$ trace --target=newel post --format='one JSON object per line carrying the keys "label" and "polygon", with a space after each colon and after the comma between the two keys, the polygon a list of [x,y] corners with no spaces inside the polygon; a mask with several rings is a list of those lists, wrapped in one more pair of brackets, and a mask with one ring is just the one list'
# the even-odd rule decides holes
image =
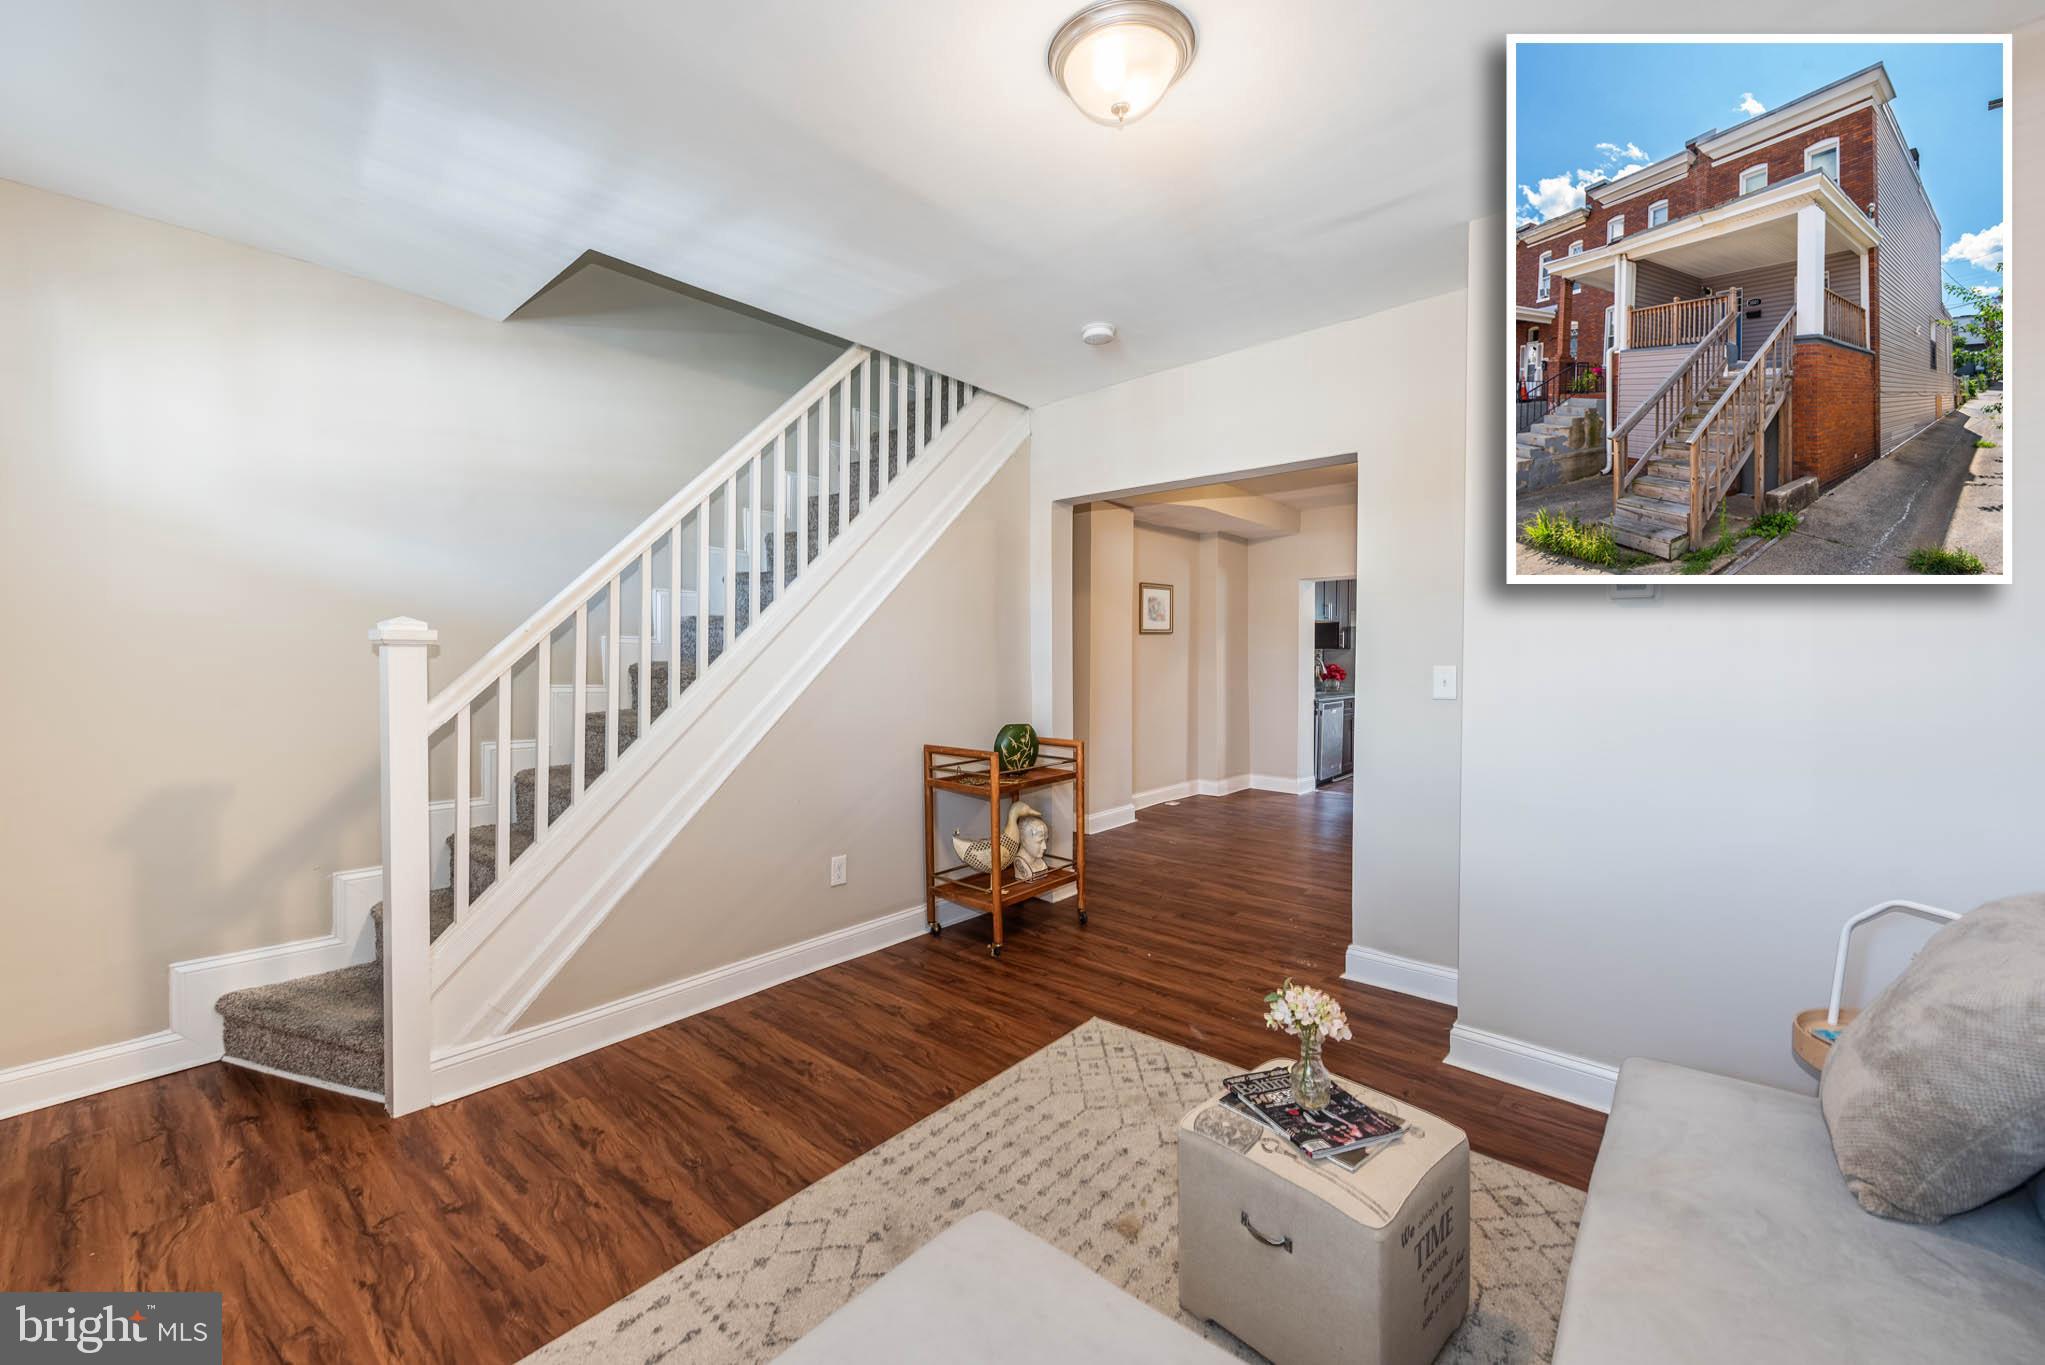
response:
{"label": "newel post", "polygon": [[431,977],[429,917],[430,845],[428,818],[428,658],[438,635],[422,621],[401,617],[380,622],[368,635],[378,654],[381,775],[382,898],[384,910],[384,1066],[386,1107],[398,1116],[431,1104]]}

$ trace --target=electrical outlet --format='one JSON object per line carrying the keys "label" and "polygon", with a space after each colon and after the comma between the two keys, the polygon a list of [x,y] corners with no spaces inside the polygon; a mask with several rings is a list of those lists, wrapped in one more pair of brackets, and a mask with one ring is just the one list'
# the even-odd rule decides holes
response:
{"label": "electrical outlet", "polygon": [[1453,700],[1457,698],[1457,669],[1455,665],[1435,665],[1433,671],[1432,699],[1441,700]]}
{"label": "electrical outlet", "polygon": [[834,887],[845,885],[848,879],[847,868],[847,855],[841,854],[832,856],[830,863],[829,884]]}

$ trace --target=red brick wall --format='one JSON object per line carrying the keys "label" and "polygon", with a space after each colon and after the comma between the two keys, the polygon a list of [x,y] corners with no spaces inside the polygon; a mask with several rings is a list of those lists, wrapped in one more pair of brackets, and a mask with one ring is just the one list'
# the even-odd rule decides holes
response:
{"label": "red brick wall", "polygon": [[[1540,244],[1519,243],[1515,250],[1514,297],[1520,306],[1557,308],[1556,321],[1542,325],[1544,351],[1551,373],[1568,359],[1569,321],[1575,319],[1581,323],[1578,360],[1584,364],[1602,365],[1604,311],[1612,302],[1611,292],[1588,285],[1576,293],[1565,280],[1554,279],[1548,300],[1537,299],[1540,252],[1552,251],[1557,260],[1564,256],[1571,241],[1583,240],[1587,251],[1595,244],[1587,230],[1571,230]],[[1525,341],[1526,324],[1516,328],[1516,342]]]}
{"label": "red brick wall", "polygon": [[1868,352],[1823,341],[1796,342],[1792,401],[1793,477],[1815,474],[1823,485],[1831,483],[1874,459],[1877,453],[1875,357]]}
{"label": "red brick wall", "polygon": [[1801,132],[1792,137],[1715,162],[1701,156],[1686,178],[1686,189],[1680,206],[1677,195],[1671,193],[1671,216],[1721,204],[1738,197],[1739,176],[1755,164],[1768,164],[1770,186],[1804,172],[1804,152],[1812,145],[1836,136],[1840,139],[1840,188],[1862,210],[1876,198],[1875,115],[1873,109],[1861,109]]}

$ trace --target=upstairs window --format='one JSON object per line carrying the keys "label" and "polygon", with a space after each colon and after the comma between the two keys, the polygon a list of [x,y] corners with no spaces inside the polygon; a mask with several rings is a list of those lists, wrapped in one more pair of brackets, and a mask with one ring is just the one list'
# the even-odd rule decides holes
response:
{"label": "upstairs window", "polygon": [[1607,235],[1607,242],[1610,243],[1618,240],[1623,236],[1624,228],[1624,217],[1622,215],[1613,218],[1608,224]]}
{"label": "upstairs window", "polygon": [[1819,170],[1830,176],[1836,185],[1839,181],[1840,146],[1837,137],[1813,145],[1806,150],[1804,164],[1806,170]]}
{"label": "upstairs window", "polygon": [[1550,267],[1552,252],[1544,251],[1539,258],[1538,271],[1537,300],[1549,299],[1551,290]]}
{"label": "upstairs window", "polygon": [[[1568,249],[1568,255],[1573,256],[1581,254],[1584,248],[1583,242],[1579,240],[1571,243]],[[1571,290],[1572,294],[1581,294],[1583,287],[1581,281],[1572,281]]]}
{"label": "upstairs window", "polygon": [[1664,225],[1668,221],[1669,213],[1669,205],[1667,200],[1653,202],[1649,207],[1647,214],[1647,225],[1650,229]]}
{"label": "upstairs window", "polygon": [[1768,166],[1764,163],[1747,168],[1741,172],[1739,180],[1739,194],[1743,196],[1764,189],[1768,182]]}

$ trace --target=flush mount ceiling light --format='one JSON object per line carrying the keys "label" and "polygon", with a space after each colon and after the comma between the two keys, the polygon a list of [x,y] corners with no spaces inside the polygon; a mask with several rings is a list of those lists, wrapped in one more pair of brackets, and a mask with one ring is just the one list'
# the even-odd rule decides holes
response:
{"label": "flush mount ceiling light", "polygon": [[1138,119],[1151,110],[1191,64],[1198,44],[1192,23],[1182,11],[1162,0],[1107,0],[1073,15],[1054,36],[1048,51],[1048,65],[1053,78],[1085,116],[1101,124],[1119,127]]}
{"label": "flush mount ceiling light", "polygon": [[1103,321],[1096,321],[1085,324],[1081,330],[1081,340],[1089,346],[1101,346],[1112,342],[1117,337],[1117,330],[1113,323]]}

